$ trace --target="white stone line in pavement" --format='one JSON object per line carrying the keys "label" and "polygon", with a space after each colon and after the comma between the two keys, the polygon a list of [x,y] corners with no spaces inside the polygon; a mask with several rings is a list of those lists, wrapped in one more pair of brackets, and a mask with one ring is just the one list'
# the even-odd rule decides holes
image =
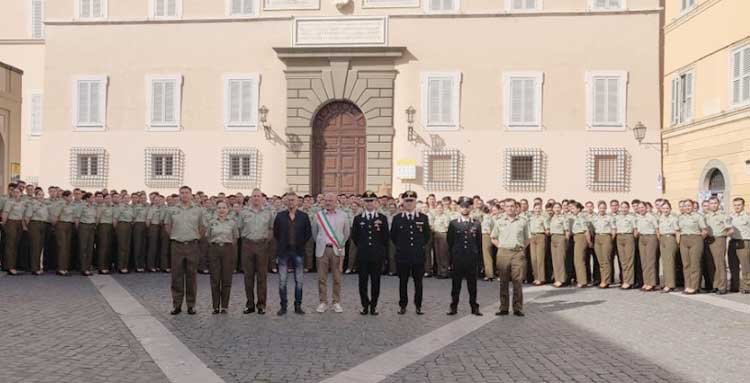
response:
{"label": "white stone line in pavement", "polygon": [[169,380],[170,382],[189,383],[223,383],[224,381],[210,369],[186,346],[152,315],[113,278],[107,275],[96,275],[91,278],[94,285],[148,353]]}
{"label": "white stone line in pavement", "polygon": [[671,294],[673,295],[693,300],[698,301],[718,307],[729,309],[735,311],[746,314],[750,314],[750,305],[722,298],[708,294],[696,294],[692,295],[677,293],[679,294]]}
{"label": "white stone line in pavement", "polygon": [[[416,339],[372,358],[352,368],[324,380],[320,383],[376,383],[382,381],[392,374],[447,346],[496,319],[494,310],[480,317],[471,315],[462,317]],[[544,292],[554,289],[550,285],[535,287],[525,287],[524,292]],[[490,306],[484,307],[499,307],[499,301]],[[538,295],[524,301],[526,303],[534,300]]]}

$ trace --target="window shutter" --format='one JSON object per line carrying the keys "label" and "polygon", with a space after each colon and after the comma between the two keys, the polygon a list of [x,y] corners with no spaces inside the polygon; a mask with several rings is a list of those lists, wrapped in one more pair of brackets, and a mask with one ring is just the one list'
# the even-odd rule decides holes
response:
{"label": "window shutter", "polygon": [[607,80],[608,84],[607,95],[607,122],[615,124],[619,122],[619,93],[619,80],[615,78]]}
{"label": "window shutter", "polygon": [[510,108],[510,120],[511,124],[517,124],[522,122],[523,98],[523,94],[522,79],[511,79],[510,98],[511,103]]}
{"label": "window shutter", "polygon": [[594,124],[600,124],[606,121],[605,117],[606,111],[606,100],[607,80],[603,78],[595,78],[594,81],[593,97],[594,105],[594,113],[593,120]]}
{"label": "window shutter", "polygon": [[169,16],[176,16],[177,14],[176,7],[177,3],[176,5],[177,0],[166,0],[168,9],[166,11],[166,15]]}
{"label": "window shutter", "polygon": [[526,9],[536,9],[536,0],[526,0]]}
{"label": "window shutter", "polygon": [[90,0],[93,2],[92,5],[92,17],[98,18],[103,16],[102,9],[102,2],[105,0]]}
{"label": "window shutter", "polygon": [[442,10],[442,0],[429,0],[430,2],[430,10],[436,11],[437,10]]}
{"label": "window shutter", "polygon": [[89,106],[89,123],[101,123],[101,109],[100,100],[101,84],[98,82],[89,82],[89,89],[90,97]]}
{"label": "window shutter", "polygon": [[89,84],[85,81],[78,81],[78,123],[88,123],[90,120],[89,104],[90,94],[90,88]]}
{"label": "window shutter", "polygon": [[87,18],[91,17],[91,1],[93,0],[80,0],[80,11],[79,16],[82,18]]}
{"label": "window shutter", "polygon": [[232,80],[228,82],[229,90],[229,117],[228,121],[234,123],[238,122],[240,118],[240,109],[241,89],[240,82],[236,80]]}
{"label": "window shutter", "polygon": [[250,123],[252,116],[252,108],[251,106],[253,101],[252,98],[252,85],[253,85],[251,80],[242,80],[241,83],[242,96],[241,101],[241,123]]}
{"label": "window shutter", "polygon": [[454,0],[443,0],[443,3],[442,10],[453,10],[454,8]]}
{"label": "window shutter", "polygon": [[524,112],[523,121],[528,124],[532,124],[536,122],[536,115],[535,84],[535,80],[531,78],[523,79],[524,89],[523,93],[524,107]]}
{"label": "window shutter", "polygon": [[44,15],[43,17],[44,9],[44,5],[43,0],[32,0],[31,20],[32,24],[32,38],[37,39],[44,38]]}
{"label": "window shutter", "polygon": [[448,124],[453,122],[453,117],[454,113],[452,109],[453,109],[453,80],[450,78],[446,78],[440,80],[440,122]]}
{"label": "window shutter", "polygon": [[750,46],[742,50],[743,54],[742,75],[742,97],[741,102],[750,101]]}
{"label": "window shutter", "polygon": [[672,83],[671,85],[672,89],[671,98],[671,123],[674,124],[678,123],[679,119],[678,120],[679,94],[678,87],[680,79],[677,77],[672,79]]}
{"label": "window shutter", "polygon": [[164,92],[164,87],[162,82],[158,81],[153,81],[151,87],[152,85],[151,110],[151,119],[152,123],[156,123],[163,122],[163,112],[164,108],[163,104]]}
{"label": "window shutter", "polygon": [[254,12],[254,1],[256,0],[243,0],[244,4],[243,5],[243,13],[246,14],[253,14]]}
{"label": "window shutter", "polygon": [[513,0],[513,9],[519,10],[517,9],[523,9],[524,4],[524,0]]}
{"label": "window shutter", "polygon": [[430,125],[441,122],[441,116],[440,112],[441,100],[440,101],[441,93],[441,81],[435,78],[431,78],[428,82],[429,112],[428,122]]}
{"label": "window shutter", "polygon": [[42,118],[43,102],[43,98],[41,94],[33,94],[31,97],[31,126],[30,135],[40,135],[42,132]]}
{"label": "window shutter", "polygon": [[693,73],[686,73],[684,76],[684,84],[683,117],[682,121],[686,121],[692,119],[693,115],[692,105],[693,97]]}
{"label": "window shutter", "polygon": [[175,102],[176,100],[175,95],[176,89],[176,85],[174,81],[164,81],[164,122],[176,122],[175,113]]}

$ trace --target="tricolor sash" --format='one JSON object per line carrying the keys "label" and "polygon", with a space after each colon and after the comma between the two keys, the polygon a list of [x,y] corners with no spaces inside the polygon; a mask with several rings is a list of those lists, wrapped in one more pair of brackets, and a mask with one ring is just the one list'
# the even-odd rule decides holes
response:
{"label": "tricolor sash", "polygon": [[334,252],[338,254],[344,247],[344,246],[339,239],[334,229],[331,224],[327,219],[324,209],[316,213],[316,218],[325,235],[334,247]]}

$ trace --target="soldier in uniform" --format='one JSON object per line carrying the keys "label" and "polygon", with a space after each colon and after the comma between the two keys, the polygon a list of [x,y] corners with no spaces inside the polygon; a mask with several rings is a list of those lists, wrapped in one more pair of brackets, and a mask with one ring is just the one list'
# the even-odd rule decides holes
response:
{"label": "soldier in uniform", "polygon": [[740,291],[744,294],[750,294],[750,216],[745,209],[745,200],[740,197],[733,198],[733,212],[730,217],[732,231],[731,240],[729,246],[729,266],[731,278],[730,290],[735,292]]}
{"label": "soldier in uniform", "polygon": [[640,263],[643,277],[643,285],[641,289],[644,291],[653,291],[657,284],[658,275],[657,258],[658,240],[656,236],[658,225],[658,220],[647,208],[646,204],[640,203],[637,208],[638,209],[635,220],[636,225],[634,234],[638,241],[639,252],[641,261]]}
{"label": "soldier in uniform", "polygon": [[20,238],[23,230],[23,220],[26,206],[25,202],[21,199],[21,189],[13,185],[11,197],[5,203],[3,207],[2,219],[3,227],[3,232],[5,239],[5,268],[9,275],[18,275],[17,266]]}
{"label": "soldier in uniform", "polygon": [[452,271],[452,282],[450,311],[446,314],[451,315],[457,315],[457,307],[459,302],[462,280],[466,281],[472,315],[482,316],[477,301],[477,276],[479,263],[481,258],[482,244],[481,224],[477,221],[470,217],[471,209],[473,202],[469,197],[460,197],[459,202],[461,215],[457,218],[450,221],[447,233],[447,240],[450,257],[449,261]]}
{"label": "soldier in uniform", "polygon": [[513,315],[523,317],[523,300],[522,283],[525,273],[524,249],[529,243],[529,234],[527,221],[515,215],[520,206],[513,200],[505,202],[505,223],[494,227],[491,238],[498,250],[497,261],[497,266],[500,282],[500,307],[496,315],[509,315],[509,283],[513,283]]}
{"label": "soldier in uniform", "polygon": [[[161,220],[163,205],[164,204],[162,196],[157,193],[152,193],[150,196],[150,201],[151,203],[147,210],[146,218],[147,234],[148,241],[146,261],[146,267],[149,272],[156,272],[157,270],[156,264],[158,260],[157,258],[160,247],[160,236],[162,229]],[[166,242],[166,237],[161,239]]]}
{"label": "soldier in uniform", "polygon": [[574,245],[573,257],[577,287],[582,288],[587,287],[589,283],[588,276],[587,261],[586,263],[587,250],[592,244],[588,221],[582,211],[583,206],[580,202],[574,201],[570,201],[569,206],[571,210],[571,230],[573,237]]}
{"label": "soldier in uniform", "polygon": [[660,207],[661,214],[658,218],[658,229],[657,234],[659,243],[664,275],[663,288],[662,292],[667,293],[673,291],[676,286],[676,261],[680,232],[678,221],[678,217],[672,213],[670,201],[663,200]]}
{"label": "soldier in uniform", "polygon": [[704,239],[707,235],[707,227],[704,217],[693,210],[694,208],[692,201],[688,200],[684,203],[684,213],[678,217],[678,222],[680,229],[680,250],[683,267],[683,272],[685,280],[685,289],[683,293],[691,295],[697,293],[700,287],[701,277],[701,260],[703,253]]}
{"label": "soldier in uniform", "polygon": [[45,236],[49,219],[49,210],[44,197],[44,192],[42,188],[36,188],[34,200],[27,203],[24,216],[28,230],[31,243],[31,249],[30,270],[35,275],[41,275],[43,272],[42,258],[45,240]]}
{"label": "soldier in uniform", "polygon": [[58,208],[52,216],[52,222],[55,226],[57,244],[58,266],[58,274],[67,277],[70,263],[70,256],[72,248],[72,242],[75,219],[77,212],[77,208],[72,201],[72,194],[69,190],[65,190],[62,194],[64,202]]}
{"label": "soldier in uniform", "polygon": [[[265,199],[260,189],[254,189],[251,195],[250,204],[239,213],[239,225],[242,244],[241,249],[242,265],[244,272],[244,284],[246,297],[245,314],[253,313],[257,309],[259,314],[264,315],[266,307],[268,266],[270,256],[274,214],[270,207],[264,205]],[[257,302],[255,292],[256,284],[257,286]]]}
{"label": "soldier in uniform", "polygon": [[134,217],[134,212],[130,202],[130,198],[126,191],[121,194],[121,202],[115,206],[113,216],[113,222],[115,229],[117,248],[117,255],[116,266],[120,273],[127,274],[130,257],[132,230],[132,224]]}
{"label": "soldier in uniform", "polygon": [[81,271],[84,276],[88,276],[92,275],[91,270],[94,248],[94,243],[96,230],[97,214],[97,207],[93,201],[93,197],[91,193],[85,193],[82,198],[83,203],[78,210],[75,220],[75,226],[77,226],[79,246],[78,245],[80,266]]}
{"label": "soldier in uniform", "polygon": [[567,283],[567,272],[565,264],[565,260],[567,248],[567,243],[570,237],[570,227],[569,222],[562,210],[562,204],[555,202],[553,205],[553,213],[550,218],[549,229],[551,236],[550,247],[553,266],[554,284],[555,287],[560,287]]}
{"label": "soldier in uniform", "polygon": [[622,201],[619,205],[619,212],[615,217],[617,252],[622,274],[621,283],[621,289],[628,289],[632,288],[635,282],[635,275],[634,271],[635,263],[635,240],[634,236],[635,226],[635,217],[630,212],[630,204],[626,201]]}
{"label": "soldier in uniform", "polygon": [[194,315],[197,291],[197,271],[200,251],[198,241],[203,235],[206,222],[205,212],[201,207],[192,202],[192,189],[187,186],[182,186],[179,191],[179,203],[168,211],[165,222],[171,243],[172,266],[171,271],[171,290],[173,301],[173,309],[169,314],[176,315],[181,313],[183,298],[187,304],[187,311],[188,315]]}
{"label": "soldier in uniform", "polygon": [[416,203],[417,193],[413,191],[405,191],[402,196],[404,211],[394,217],[390,233],[391,239],[395,243],[396,253],[397,270],[399,277],[399,303],[400,309],[397,314],[404,315],[408,301],[408,282],[410,276],[414,279],[414,300],[417,315],[423,315],[421,307],[423,290],[422,282],[424,275],[426,243],[430,240],[430,230],[428,216],[416,211]]}
{"label": "soldier in uniform", "polygon": [[229,209],[226,202],[221,201],[216,204],[216,215],[207,225],[207,235],[209,246],[209,260],[211,293],[213,314],[226,314],[231,291],[232,277],[236,262],[236,244],[239,237],[239,231],[237,221],[228,217]]}
{"label": "soldier in uniform", "polygon": [[168,232],[167,221],[169,219],[170,209],[178,203],[180,197],[176,194],[172,194],[167,198],[166,205],[161,210],[161,221],[162,231],[160,234],[161,242],[160,240],[159,263],[162,272],[171,273],[172,258],[171,255],[171,246],[170,233]]}
{"label": "soldier in uniform", "polygon": [[[377,195],[369,190],[362,195],[362,199],[365,205],[365,210],[354,218],[351,230],[351,238],[358,250],[357,267],[359,278],[359,291],[362,308],[360,315],[378,315],[377,307],[380,290],[380,276],[383,266],[389,241],[389,228],[386,216],[376,211],[375,207]],[[370,284],[370,293],[368,296],[368,279]]]}
{"label": "soldier in uniform", "polygon": [[147,224],[146,224],[148,208],[145,203],[145,195],[141,193],[133,193],[133,214],[134,216],[132,228],[132,251],[136,273],[145,272],[146,260]]}
{"label": "soldier in uniform", "polygon": [[612,268],[611,259],[613,239],[617,236],[614,221],[614,217],[607,213],[607,203],[604,201],[599,201],[597,205],[598,213],[594,215],[591,221],[595,235],[594,240],[594,253],[598,261],[600,279],[599,288],[608,288],[612,277]]}
{"label": "soldier in uniform", "polygon": [[531,267],[533,274],[533,285],[543,285],[546,279],[545,272],[546,237],[549,232],[549,219],[543,214],[541,202],[534,202],[533,211],[529,218],[529,228],[531,239],[530,245]]}
{"label": "soldier in uniform", "polygon": [[112,241],[114,216],[113,195],[108,193],[104,198],[103,204],[97,206],[97,240],[96,247],[98,262],[99,274],[109,274],[113,259],[111,255],[113,247]]}
{"label": "soldier in uniform", "polygon": [[710,197],[709,202],[708,211],[705,216],[707,226],[709,231],[708,244],[709,252],[712,258],[713,262],[709,262],[713,267],[713,291],[720,295],[727,294],[726,257],[727,237],[731,235],[731,227],[729,222],[729,218],[724,212],[720,210],[720,203],[718,197]]}

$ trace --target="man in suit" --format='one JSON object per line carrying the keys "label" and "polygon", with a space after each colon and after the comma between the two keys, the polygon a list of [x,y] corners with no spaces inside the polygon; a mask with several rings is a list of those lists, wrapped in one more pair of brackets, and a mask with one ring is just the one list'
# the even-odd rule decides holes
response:
{"label": "man in suit", "polygon": [[452,276],[451,304],[448,315],[456,315],[462,280],[466,279],[470,305],[472,315],[482,316],[477,301],[477,274],[479,262],[481,257],[482,243],[481,224],[470,217],[473,200],[467,197],[460,197],[459,202],[461,216],[450,221],[447,234],[447,238]]}
{"label": "man in suit", "polygon": [[[376,201],[377,197],[374,192],[368,191],[361,196],[365,206],[365,210],[354,218],[351,230],[351,238],[358,250],[357,267],[359,278],[359,292],[362,306],[361,315],[378,315],[377,307],[380,290],[380,276],[386,254],[386,250],[388,246],[389,234],[387,217],[376,210]],[[369,296],[367,289],[369,280],[371,288]]]}
{"label": "man in suit", "polygon": [[424,315],[421,309],[423,292],[422,283],[425,272],[425,245],[430,237],[430,229],[427,215],[420,213],[416,211],[416,203],[417,193],[413,191],[407,191],[401,194],[404,210],[393,218],[390,234],[396,249],[396,260],[399,279],[399,315],[405,314],[408,301],[408,282],[410,275],[414,280],[414,301],[417,315]]}
{"label": "man in suit", "polygon": [[273,226],[273,235],[276,242],[276,251],[279,276],[279,289],[281,308],[276,314],[280,316],[287,314],[287,292],[288,260],[292,259],[294,266],[295,291],[294,312],[301,315],[305,313],[301,307],[303,280],[303,271],[304,249],[305,245],[312,235],[310,221],[307,214],[298,210],[298,198],[296,194],[290,191],[284,195],[284,200],[288,209],[277,212]]}

